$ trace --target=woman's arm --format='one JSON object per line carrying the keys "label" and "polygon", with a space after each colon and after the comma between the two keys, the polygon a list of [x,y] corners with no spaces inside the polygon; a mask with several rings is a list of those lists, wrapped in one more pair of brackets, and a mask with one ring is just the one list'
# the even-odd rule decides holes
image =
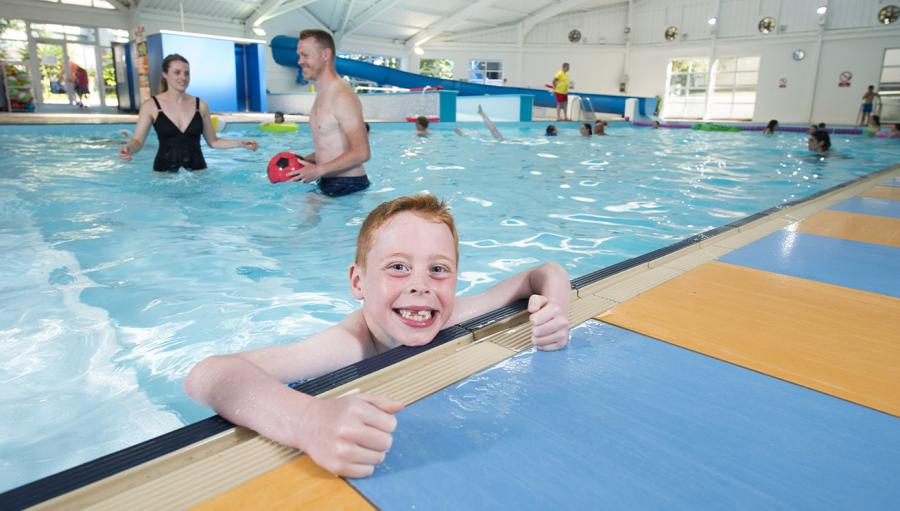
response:
{"label": "woman's arm", "polygon": [[230,139],[218,138],[212,123],[211,114],[207,103],[201,99],[200,102],[200,111],[203,124],[203,134],[208,146],[217,149],[221,149],[238,147],[242,147],[254,151],[258,148],[257,142],[252,139]]}
{"label": "woman's arm", "polygon": [[137,123],[132,138],[125,143],[118,151],[119,156],[126,161],[130,161],[133,155],[140,151],[143,146],[153,120],[153,115],[156,111],[156,107],[151,100],[147,100],[141,106]]}

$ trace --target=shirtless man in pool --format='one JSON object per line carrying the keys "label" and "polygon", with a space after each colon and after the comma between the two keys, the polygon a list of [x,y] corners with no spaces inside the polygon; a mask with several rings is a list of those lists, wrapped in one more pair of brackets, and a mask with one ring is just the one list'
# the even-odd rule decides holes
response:
{"label": "shirtless man in pool", "polygon": [[310,126],[315,152],[303,157],[307,165],[290,173],[292,180],[307,183],[318,180],[318,186],[323,194],[333,197],[345,195],[365,189],[370,184],[362,164],[370,159],[370,149],[359,99],[350,87],[335,71],[335,44],[330,34],[321,30],[305,30],[300,33],[297,50],[304,79],[316,81],[317,95],[310,113]]}

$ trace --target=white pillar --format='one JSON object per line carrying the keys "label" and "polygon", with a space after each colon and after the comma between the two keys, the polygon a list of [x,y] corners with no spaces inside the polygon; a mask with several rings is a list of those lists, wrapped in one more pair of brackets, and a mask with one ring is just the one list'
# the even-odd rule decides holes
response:
{"label": "white pillar", "polygon": [[[827,10],[820,20],[820,24],[817,45],[816,59],[814,67],[812,90],[810,96],[808,115],[808,123],[812,125],[817,91],[817,86],[819,79],[819,73],[824,41],[826,19],[827,15]],[[828,0],[824,0],[822,5],[828,8]]]}
{"label": "white pillar", "polygon": [[714,73],[716,68],[717,44],[718,20],[720,10],[721,0],[717,0],[715,7],[714,16],[716,20],[716,24],[711,27],[711,43],[707,79],[706,100],[704,105],[703,120],[708,120],[710,107],[714,97],[715,92]]}

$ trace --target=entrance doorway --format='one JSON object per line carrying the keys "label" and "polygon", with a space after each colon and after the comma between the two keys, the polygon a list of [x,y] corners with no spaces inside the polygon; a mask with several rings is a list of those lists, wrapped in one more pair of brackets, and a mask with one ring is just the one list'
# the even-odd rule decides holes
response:
{"label": "entrance doorway", "polygon": [[97,58],[95,45],[72,43],[66,42],[69,71],[73,81],[75,95],[84,106],[99,106],[101,102],[100,97],[101,95],[97,89]]}
{"label": "entrance doorway", "polygon": [[63,43],[46,43],[42,42],[36,44],[36,52],[39,65],[40,79],[37,97],[40,105],[56,105],[69,103],[66,88],[66,77],[64,71],[67,67],[67,61],[65,55]]}

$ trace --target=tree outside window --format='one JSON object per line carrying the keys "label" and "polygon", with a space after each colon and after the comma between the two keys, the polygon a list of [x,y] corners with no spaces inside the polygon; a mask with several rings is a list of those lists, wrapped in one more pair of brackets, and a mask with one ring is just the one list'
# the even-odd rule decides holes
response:
{"label": "tree outside window", "polygon": [[446,59],[422,59],[420,62],[420,74],[431,77],[446,79],[453,79],[453,61]]}

